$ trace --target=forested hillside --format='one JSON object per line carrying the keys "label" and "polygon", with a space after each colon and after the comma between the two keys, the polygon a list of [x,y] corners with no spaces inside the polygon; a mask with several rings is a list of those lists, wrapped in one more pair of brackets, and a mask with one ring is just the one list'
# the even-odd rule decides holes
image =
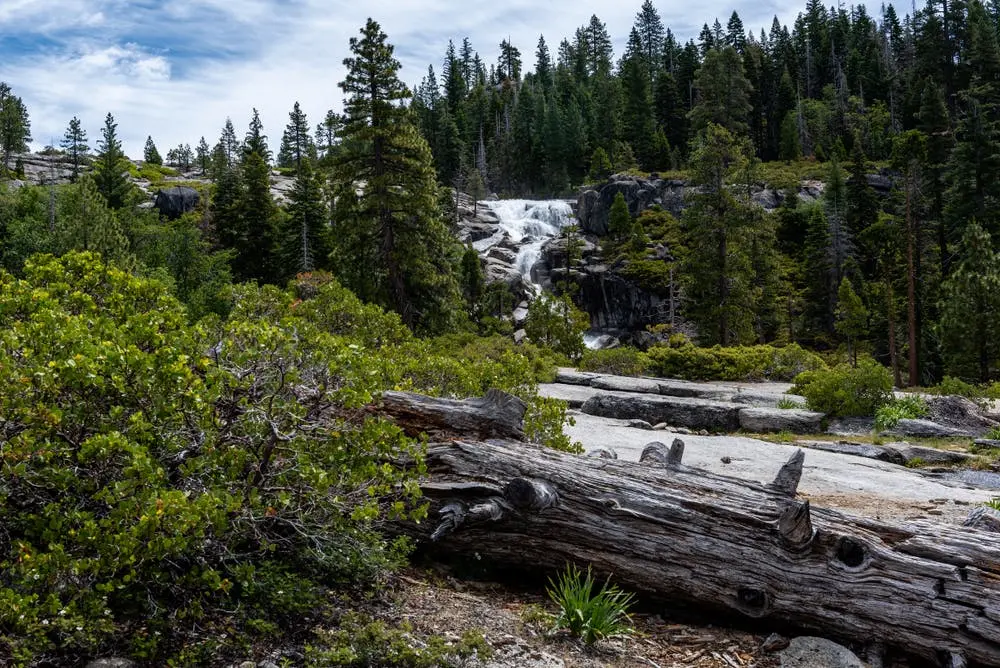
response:
{"label": "forested hillside", "polygon": [[[570,186],[626,170],[655,171],[686,179],[702,189],[672,235],[656,218],[644,222],[660,232],[651,241],[671,245],[684,289],[685,314],[697,322],[702,344],[798,341],[822,348],[860,342],[897,370],[897,383],[930,383],[949,373],[986,381],[998,351],[992,333],[1000,321],[995,285],[1000,273],[992,242],[1000,224],[1000,60],[997,5],[974,2],[932,2],[902,18],[890,4],[875,18],[861,5],[832,7],[810,0],[790,28],[775,20],[768,30],[748,30],[735,11],[725,23],[708,19],[698,37],[682,41],[661,20],[652,1],[646,0],[637,14],[623,54],[615,61],[611,36],[597,15],[551,49],[543,34],[531,58],[504,40],[497,64],[484,63],[466,39],[446,50],[440,77],[431,66],[412,103],[443,183],[476,188],[479,177],[495,192],[554,194],[570,192]],[[748,196],[756,185],[793,189],[806,176],[827,182],[820,206],[798,207],[793,195],[772,215],[763,216]],[[666,275],[646,261],[650,253],[632,253],[632,274]],[[880,170],[892,193],[878,198],[869,182]]]}

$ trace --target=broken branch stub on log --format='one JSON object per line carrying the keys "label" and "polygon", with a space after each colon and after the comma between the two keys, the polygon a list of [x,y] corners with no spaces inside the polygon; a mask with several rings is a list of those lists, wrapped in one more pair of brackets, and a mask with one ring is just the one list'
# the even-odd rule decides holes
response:
{"label": "broken branch stub on log", "polygon": [[661,597],[729,610],[867,644],[875,637],[889,648],[936,663],[966,661],[971,665],[1000,665],[1000,546],[992,533],[926,522],[892,524],[815,508],[793,498],[802,467],[802,454],[797,452],[771,485],[756,484],[687,467],[660,467],[600,458],[574,456],[525,444],[457,441],[429,446],[427,462],[430,479],[423,490],[431,503],[431,516],[441,520],[401,526],[421,542],[434,537],[433,549],[488,560],[498,564],[559,570],[568,560],[614,576],[616,583]]}
{"label": "broken branch stub on log", "polygon": [[425,432],[433,438],[442,439],[457,437],[486,439],[501,438],[524,440],[523,421],[527,406],[520,398],[497,390],[489,390],[485,397],[462,400],[435,398],[413,393],[390,391],[383,393],[380,413],[392,417],[397,425],[412,437]]}

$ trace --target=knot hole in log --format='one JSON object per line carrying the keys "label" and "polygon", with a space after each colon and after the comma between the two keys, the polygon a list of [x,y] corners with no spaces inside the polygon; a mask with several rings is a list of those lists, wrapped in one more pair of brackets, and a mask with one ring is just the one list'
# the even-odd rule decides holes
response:
{"label": "knot hole in log", "polygon": [[855,539],[846,536],[840,538],[836,545],[834,553],[834,559],[841,564],[851,570],[861,570],[867,566],[869,561],[869,551],[863,543]]}
{"label": "knot hole in log", "polygon": [[747,615],[754,618],[761,618],[769,614],[771,606],[771,600],[769,594],[760,588],[747,586],[739,588],[736,599],[737,604],[737,608]]}

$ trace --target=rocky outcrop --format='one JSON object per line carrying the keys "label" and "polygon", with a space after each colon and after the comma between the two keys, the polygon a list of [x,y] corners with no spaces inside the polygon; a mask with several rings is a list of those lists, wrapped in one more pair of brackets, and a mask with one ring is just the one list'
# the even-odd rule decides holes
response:
{"label": "rocky outcrop", "polygon": [[977,436],[981,436],[996,427],[1000,426],[1000,422],[988,417],[980,406],[971,400],[960,396],[950,395],[946,396],[925,396],[929,411],[928,419],[940,425],[951,428],[963,434]]}
{"label": "rocky outcrop", "polygon": [[177,219],[196,208],[200,199],[199,193],[195,189],[188,187],[173,187],[158,191],[154,200],[154,207],[159,211],[161,215],[171,220]]}
{"label": "rocky outcrop", "polygon": [[[617,193],[622,193],[631,215],[635,216],[654,205],[658,205],[678,218],[687,204],[688,196],[696,190],[685,181],[674,179],[662,179],[655,173],[646,178],[621,174],[612,176],[607,182],[584,189],[578,199],[578,217],[581,229],[586,233],[601,236],[607,234],[608,214]],[[778,208],[784,200],[784,192],[771,188],[756,186],[751,194],[752,199],[768,211]],[[802,181],[798,192],[799,200],[806,203],[815,201],[822,196],[824,185],[822,181]],[[891,180],[883,174],[870,176],[869,181],[879,193],[883,187],[887,193],[891,186]]]}
{"label": "rocky outcrop", "polygon": [[686,185],[684,181],[654,178],[646,179],[624,175],[615,175],[606,183],[596,188],[584,190],[578,199],[578,217],[582,230],[586,233],[602,236],[608,233],[608,214],[617,194],[621,192],[632,216],[636,216],[656,203],[677,216],[683,207]]}
{"label": "rocky outcrop", "polygon": [[61,185],[69,183],[72,172],[72,166],[65,155],[49,155],[32,153],[16,154],[11,158],[11,166],[19,162],[24,172],[24,178],[12,183],[22,185]]}

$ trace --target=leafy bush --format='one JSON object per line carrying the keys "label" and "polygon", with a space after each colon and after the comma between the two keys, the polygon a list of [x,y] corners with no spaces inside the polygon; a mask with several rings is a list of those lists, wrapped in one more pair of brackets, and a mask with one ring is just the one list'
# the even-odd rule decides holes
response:
{"label": "leafy bush", "polygon": [[633,631],[628,611],[634,599],[633,594],[624,592],[607,580],[598,593],[594,593],[594,581],[589,567],[585,578],[575,565],[570,564],[564,573],[559,574],[555,583],[550,579],[548,594],[560,609],[555,621],[556,628],[565,629],[589,645],[601,639],[631,635]]}
{"label": "leafy bush", "polygon": [[805,397],[810,408],[825,413],[831,417],[840,416],[873,416],[878,409],[890,402],[892,395],[892,376],[888,369],[870,359],[862,359],[856,368],[846,365],[840,365],[831,369],[802,372],[795,380],[795,385],[791,391]]}
{"label": "leafy bush", "polygon": [[898,399],[894,399],[877,409],[875,413],[875,430],[879,432],[890,430],[896,426],[901,419],[916,419],[926,417],[929,412],[926,402],[918,396],[908,396]]}
{"label": "leafy bush", "polygon": [[940,384],[930,389],[929,391],[940,395],[947,396],[952,395],[964,397],[977,402],[986,396],[986,391],[981,388],[957,378],[949,376],[945,376]]}
{"label": "leafy bush", "polygon": [[646,372],[649,365],[649,358],[642,352],[634,348],[626,347],[620,347],[611,349],[599,350],[588,350],[584,352],[578,367],[581,371],[604,373],[627,376],[639,376]]}
{"label": "leafy bush", "polygon": [[525,324],[525,331],[529,339],[536,344],[548,347],[572,360],[578,360],[584,352],[583,335],[590,323],[587,314],[579,310],[567,295],[559,296],[543,294],[530,303]]}
{"label": "leafy bush", "polygon": [[390,627],[380,620],[375,620],[356,613],[346,613],[337,628],[332,630],[321,630],[317,632],[317,642],[306,647],[306,665],[318,667],[335,666],[392,666],[402,668],[446,668],[467,665],[467,660],[474,656],[488,660],[492,652],[481,633],[467,631],[455,643],[435,634],[419,641],[414,637],[412,628],[405,622],[398,628]]}
{"label": "leafy bush", "polygon": [[755,381],[760,380],[791,380],[804,371],[824,369],[826,365],[818,356],[793,343],[782,348],[767,345],[705,348],[697,347],[685,339],[676,341],[672,336],[671,344],[654,346],[647,351],[650,371],[657,376],[693,380]]}
{"label": "leafy bush", "polygon": [[568,405],[566,401],[547,397],[535,396],[528,400],[528,408],[525,415],[524,426],[525,436],[529,442],[537,443],[556,450],[578,454],[582,454],[584,449],[581,443],[571,440],[563,431],[563,424],[575,425],[575,420],[571,417],[567,417],[566,413]]}

